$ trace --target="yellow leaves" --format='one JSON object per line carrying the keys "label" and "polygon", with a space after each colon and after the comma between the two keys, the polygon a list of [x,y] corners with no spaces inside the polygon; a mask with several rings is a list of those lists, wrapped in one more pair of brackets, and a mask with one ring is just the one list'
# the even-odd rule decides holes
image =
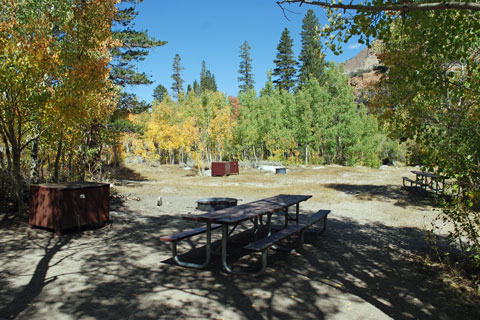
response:
{"label": "yellow leaves", "polygon": [[181,132],[183,137],[182,142],[183,140],[183,146],[185,150],[189,150],[196,145],[199,145],[200,136],[200,132],[198,127],[196,125],[195,119],[192,117],[187,117],[183,123],[182,124]]}
{"label": "yellow leaves", "polygon": [[217,109],[215,116],[210,122],[208,126],[208,131],[216,144],[223,144],[225,140],[229,140],[233,138],[233,133],[234,121],[232,120],[230,107],[228,105],[221,109]]}
{"label": "yellow leaves", "polygon": [[[16,104],[28,114],[30,110],[44,118],[36,118],[37,122],[61,120],[66,124],[85,123],[92,121],[104,121],[113,108],[116,98],[112,83],[108,81],[109,71],[108,65],[110,61],[109,49],[112,41],[110,28],[116,0],[91,1],[83,8],[77,7],[77,15],[65,20],[59,25],[58,17],[42,11],[34,12],[27,23],[18,23],[16,10],[21,10],[21,6],[8,7],[9,14],[0,20],[0,59],[3,63],[0,67],[0,81],[12,91],[17,98]],[[53,24],[58,25],[63,34],[61,39],[55,32]],[[9,108],[9,105],[0,105],[0,108]],[[65,10],[71,10],[71,6],[67,5]],[[62,12],[68,16],[70,12]]]}
{"label": "yellow leaves", "polygon": [[[158,154],[182,151],[189,154],[192,158],[199,160],[207,152],[214,153],[225,153],[233,138],[233,131],[236,125],[230,106],[222,93],[205,92],[201,97],[189,95],[187,99],[177,104],[168,99],[154,105],[151,114],[146,113],[147,120],[145,132],[143,136],[144,144],[151,150]],[[138,117],[131,118],[138,122]]]}

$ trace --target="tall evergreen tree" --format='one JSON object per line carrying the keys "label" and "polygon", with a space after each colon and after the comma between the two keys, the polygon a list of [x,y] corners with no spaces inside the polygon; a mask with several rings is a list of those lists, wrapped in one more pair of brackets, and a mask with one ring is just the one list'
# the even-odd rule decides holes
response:
{"label": "tall evergreen tree", "polygon": [[[156,47],[165,45],[167,41],[158,41],[148,35],[147,31],[139,31],[133,29],[133,21],[139,13],[135,9],[135,5],[144,0],[122,0],[121,5],[118,9],[117,15],[112,28],[113,34],[113,38],[120,41],[123,45],[112,50],[112,57],[110,77],[115,83],[123,89],[128,85],[138,85],[151,84],[152,82],[145,73],[138,72],[135,68],[136,63],[145,60],[149,53],[149,49]],[[121,91],[119,106],[130,112],[137,112],[144,108],[145,103],[138,101],[136,95]]]}
{"label": "tall evergreen tree", "polygon": [[273,81],[277,89],[282,89],[286,91],[289,91],[295,87],[296,68],[298,64],[294,57],[293,46],[293,40],[290,36],[289,30],[286,27],[282,33],[280,41],[277,47],[278,52],[275,60],[274,61],[276,67],[273,71],[273,75],[278,78]]}
{"label": "tall evergreen tree", "polygon": [[322,84],[325,71],[325,67],[324,52],[322,52],[322,47],[320,39],[320,35],[318,30],[319,22],[313,10],[309,9],[304,17],[301,34],[302,49],[299,58],[300,63],[299,78],[299,87],[303,87],[310,78],[318,79]]}
{"label": "tall evergreen tree", "polygon": [[167,90],[163,85],[160,84],[154,89],[153,94],[153,98],[159,102],[162,102],[164,98],[168,95],[168,91]]}
{"label": "tall evergreen tree", "polygon": [[216,92],[218,89],[215,78],[214,74],[209,71],[211,70],[208,70],[207,73],[207,79],[209,79],[208,83],[209,83],[210,90]]}
{"label": "tall evergreen tree", "polygon": [[201,95],[201,88],[197,81],[198,80],[194,80],[193,85],[193,90],[196,95],[199,96]]}
{"label": "tall evergreen tree", "polygon": [[184,68],[180,65],[181,58],[179,54],[175,54],[174,60],[172,68],[173,73],[171,77],[173,80],[172,86],[171,88],[173,92],[174,97],[178,100],[177,101],[182,99],[184,90],[183,87],[184,81],[181,77],[181,73]]}
{"label": "tall evergreen tree", "polygon": [[200,77],[200,86],[201,92],[208,90],[216,92],[217,90],[217,86],[214,75],[212,74],[210,70],[207,70],[205,61],[202,61],[202,67]]}
{"label": "tall evergreen tree", "polygon": [[240,47],[240,54],[239,56],[241,60],[240,62],[239,69],[240,77],[238,77],[239,86],[240,92],[245,92],[249,90],[254,88],[255,82],[253,78],[254,74],[252,72],[252,60],[250,56],[250,50],[251,48],[246,40]]}
{"label": "tall evergreen tree", "polygon": [[207,85],[207,74],[206,63],[203,59],[202,64],[202,66],[200,74],[200,85],[201,91],[204,91],[206,89]]}

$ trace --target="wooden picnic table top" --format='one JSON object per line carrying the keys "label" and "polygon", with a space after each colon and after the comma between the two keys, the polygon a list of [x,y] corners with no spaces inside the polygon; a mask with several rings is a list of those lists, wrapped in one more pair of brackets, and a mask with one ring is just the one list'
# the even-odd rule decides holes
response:
{"label": "wooden picnic table top", "polygon": [[415,174],[415,175],[419,175],[425,177],[427,177],[435,179],[439,178],[442,179],[448,179],[448,177],[444,176],[439,176],[435,174],[429,172],[425,172],[413,170],[411,172]]}
{"label": "wooden picnic table top", "polygon": [[438,177],[434,174],[427,172],[420,171],[414,170],[410,171],[416,175],[417,175],[428,177],[435,178]]}
{"label": "wooden picnic table top", "polygon": [[232,207],[222,209],[198,215],[187,216],[183,219],[204,222],[208,222],[222,224],[233,224],[251,219],[256,218],[265,214],[273,213],[297,204],[303,201],[305,201],[312,197],[311,195],[293,195],[281,194],[276,196],[255,201]]}

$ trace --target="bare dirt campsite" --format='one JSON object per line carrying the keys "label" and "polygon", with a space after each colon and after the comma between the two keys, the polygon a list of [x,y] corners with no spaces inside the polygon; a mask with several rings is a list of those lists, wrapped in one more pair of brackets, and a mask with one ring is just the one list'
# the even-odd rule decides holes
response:
{"label": "bare dirt campsite", "polygon": [[[195,171],[176,166],[135,164],[118,171],[112,178],[110,209],[110,222],[106,227],[73,230],[60,237],[49,231],[29,228],[26,223],[13,224],[3,212],[0,236],[0,319],[255,319],[480,319],[479,301],[474,294],[456,285],[436,267],[427,266],[425,232],[437,214],[431,197],[405,190],[402,186],[402,176],[409,175],[411,167],[383,167],[379,169],[357,167],[325,166],[289,167],[286,175],[281,175],[246,166],[240,167],[240,174],[226,177],[199,177]],[[182,217],[199,213],[195,201],[204,197],[230,197],[239,199],[239,204],[283,193],[312,195],[311,199],[301,204],[302,218],[322,208],[330,210],[327,231],[319,237],[306,237],[305,252],[295,253],[275,252],[270,254],[268,267],[264,275],[258,278],[240,275],[230,275],[222,271],[220,256],[214,255],[211,264],[202,271],[174,265],[169,245],[159,240],[160,236],[177,232],[196,225]],[[179,249],[192,259],[202,259],[204,239],[201,235],[179,243]],[[240,250],[228,258],[245,268],[258,268],[258,255],[253,260]],[[215,233],[212,239],[218,243],[219,234]],[[157,205],[158,196],[162,198],[162,206]]]}

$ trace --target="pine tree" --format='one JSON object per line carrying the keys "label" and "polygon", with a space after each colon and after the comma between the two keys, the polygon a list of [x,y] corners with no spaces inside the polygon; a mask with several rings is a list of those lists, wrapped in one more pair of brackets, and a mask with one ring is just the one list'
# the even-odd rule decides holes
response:
{"label": "pine tree", "polygon": [[294,88],[295,84],[296,68],[298,64],[294,58],[293,45],[293,40],[290,36],[289,30],[286,27],[282,33],[280,41],[277,47],[278,53],[274,62],[276,67],[273,71],[273,75],[278,78],[273,81],[277,89],[282,89],[288,92],[289,91]]}
{"label": "pine tree", "polygon": [[153,98],[159,102],[162,102],[164,98],[168,95],[168,91],[167,90],[163,85],[160,84],[154,89],[153,94]]}
{"label": "pine tree", "polygon": [[179,54],[176,54],[174,58],[173,66],[172,67],[173,73],[171,77],[173,79],[173,83],[171,88],[173,92],[174,97],[178,100],[177,101],[182,99],[183,97],[183,91],[184,93],[183,86],[184,82],[182,78],[181,77],[181,73],[184,68],[180,65],[181,58]]}
{"label": "pine tree", "polygon": [[200,96],[201,94],[201,88],[197,81],[198,80],[194,80],[193,85],[193,90],[195,94],[195,95]]}
{"label": "pine tree", "polygon": [[246,92],[254,87],[255,82],[253,78],[254,74],[252,72],[252,60],[250,56],[250,50],[251,48],[246,40],[240,47],[240,53],[239,57],[241,58],[239,69],[240,77],[238,77],[240,92]]}
{"label": "pine tree", "polygon": [[207,76],[210,80],[209,79],[210,85],[211,90],[216,92],[218,89],[216,82],[215,77],[213,73],[211,74],[210,75],[210,71],[207,72]]}
{"label": "pine tree", "polygon": [[[138,31],[133,29],[133,21],[138,14],[134,5],[144,0],[121,0],[121,6],[118,10],[117,15],[112,28],[113,38],[120,41],[123,45],[119,48],[112,50],[112,57],[110,78],[117,85],[123,88],[128,85],[138,85],[151,84],[152,82],[145,73],[140,73],[135,70],[135,64],[146,59],[149,53],[149,49],[152,48],[165,45],[167,41],[158,41],[148,35],[147,31]],[[121,91],[119,107],[120,106],[130,112],[142,109],[144,102],[139,102],[136,95]]]}
{"label": "pine tree", "polygon": [[217,86],[214,75],[210,72],[212,71],[206,69],[206,65],[205,61],[202,61],[202,67],[200,77],[200,88],[201,92],[206,92],[204,91],[208,90],[216,92],[217,90]]}
{"label": "pine tree", "polygon": [[313,10],[311,8],[304,17],[301,34],[301,39],[302,47],[299,59],[301,64],[299,72],[299,87],[303,87],[306,83],[308,79],[313,78],[318,79],[321,84],[325,71],[325,63],[324,59],[325,55],[322,51],[322,46],[320,40],[318,29],[319,22]]}
{"label": "pine tree", "polygon": [[206,63],[203,59],[202,64],[202,66],[200,74],[200,88],[202,92],[206,89],[207,85],[207,74]]}

